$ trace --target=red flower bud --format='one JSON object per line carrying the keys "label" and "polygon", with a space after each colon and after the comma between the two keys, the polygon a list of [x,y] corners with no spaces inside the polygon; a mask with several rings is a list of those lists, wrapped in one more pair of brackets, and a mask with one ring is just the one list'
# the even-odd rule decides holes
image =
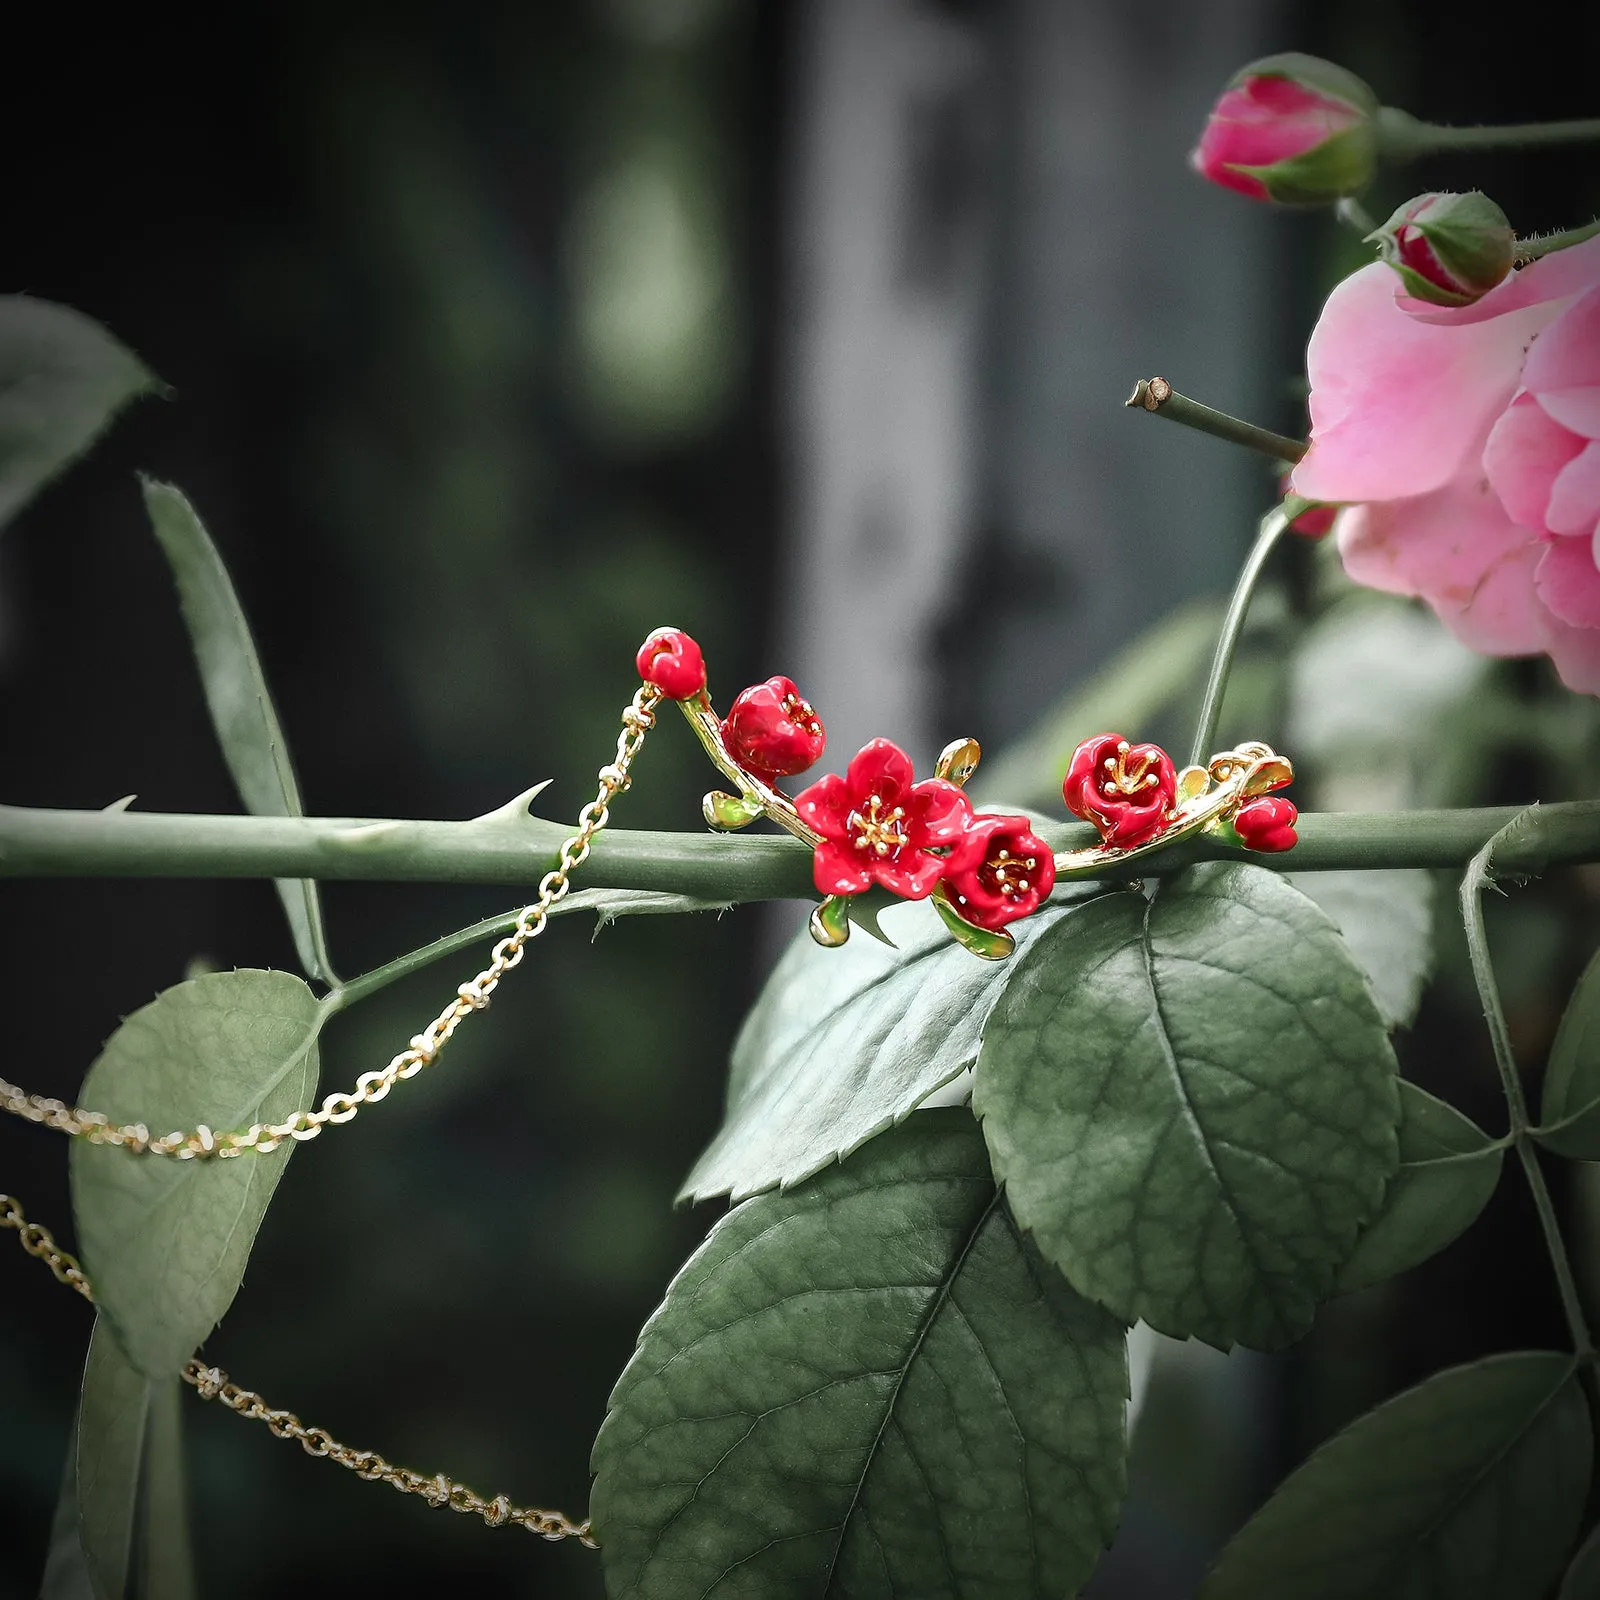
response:
{"label": "red flower bud", "polygon": [[822,755],[826,740],[824,728],[811,705],[799,695],[794,682],[786,676],[776,676],[740,692],[720,728],[724,744],[739,766],[758,776],[771,779],[795,774],[809,769]]}
{"label": "red flower bud", "polygon": [[690,699],[702,692],[706,685],[706,671],[700,647],[690,636],[676,628],[664,627],[653,631],[642,644],[636,656],[636,665],[642,679],[657,688],[668,698],[680,701]]}
{"label": "red flower bud", "polygon": [[1289,850],[1297,843],[1296,824],[1298,813],[1294,803],[1280,796],[1266,796],[1249,800],[1239,808],[1233,819],[1233,826],[1243,844],[1250,849],[1263,852],[1275,852]]}
{"label": "red flower bud", "polygon": [[1396,269],[1409,295],[1432,304],[1448,306],[1470,305],[1504,280],[1512,269],[1515,253],[1515,235],[1505,214],[1491,199],[1477,191],[1464,194],[1433,193],[1421,196],[1399,208],[1382,227],[1367,237],[1378,243],[1380,256]]}
{"label": "red flower bud", "polygon": [[[1332,530],[1339,509],[1338,505],[1312,504],[1289,523],[1289,531],[1311,540],[1320,539]],[[1292,494],[1291,474],[1285,473],[1279,480],[1279,495]]]}
{"label": "red flower bud", "polygon": [[1379,106],[1371,90],[1350,72],[1318,58],[1292,53],[1265,58],[1240,69],[1216,104],[1191,159],[1193,168],[1212,181],[1256,199],[1286,204],[1329,204],[1365,189],[1375,175],[1377,156],[1375,124]]}
{"label": "red flower bud", "polygon": [[952,853],[942,882],[950,901],[964,920],[992,931],[1033,912],[1050,893],[1055,883],[1055,860],[1049,846],[1034,833],[1026,816],[978,815]]}
{"label": "red flower bud", "polygon": [[1130,849],[1153,838],[1166,824],[1175,797],[1176,772],[1167,752],[1152,744],[1131,745],[1117,733],[1107,733],[1085,741],[1077,747],[1062,789],[1067,810],[1095,824],[1106,844]]}

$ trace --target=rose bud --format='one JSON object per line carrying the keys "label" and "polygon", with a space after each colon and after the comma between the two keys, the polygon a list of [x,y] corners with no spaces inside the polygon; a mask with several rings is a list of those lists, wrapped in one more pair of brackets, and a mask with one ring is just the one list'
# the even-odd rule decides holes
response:
{"label": "rose bud", "polygon": [[1233,819],[1233,828],[1246,848],[1262,852],[1277,852],[1289,850],[1297,843],[1296,824],[1298,813],[1294,803],[1278,795],[1251,799],[1241,806]]}
{"label": "rose bud", "polygon": [[680,701],[693,698],[705,689],[707,678],[702,653],[697,643],[687,634],[676,628],[664,627],[653,631],[642,644],[636,656],[636,665],[642,680],[660,690],[667,698]]}
{"label": "rose bud", "polygon": [[1034,911],[1049,895],[1055,883],[1055,861],[1049,846],[1034,833],[1027,817],[983,814],[977,816],[951,853],[943,880],[944,892],[962,919],[992,932]]}
{"label": "rose bud", "polygon": [[1441,306],[1470,305],[1503,281],[1511,271],[1515,254],[1515,234],[1502,210],[1484,194],[1476,191],[1464,194],[1433,193],[1411,200],[1397,210],[1382,227],[1367,237],[1378,244],[1380,256],[1397,271],[1410,297]]}
{"label": "rose bud", "polygon": [[1212,181],[1258,200],[1297,205],[1330,203],[1365,190],[1376,172],[1378,101],[1368,86],[1345,69],[1315,57],[1290,52],[1255,61],[1235,75],[1216,104],[1191,159],[1193,168]]}
{"label": "rose bud", "polygon": [[1177,773],[1167,752],[1152,744],[1131,745],[1117,733],[1107,733],[1082,742],[1074,753],[1063,787],[1064,802],[1071,813],[1094,823],[1106,844],[1129,849],[1149,841],[1166,825],[1175,798]]}
{"label": "rose bud", "polygon": [[799,694],[792,679],[777,675],[738,694],[720,728],[725,747],[740,767],[757,776],[770,779],[801,773],[815,764],[824,751],[826,739],[824,728],[811,705]]}
{"label": "rose bud", "polygon": [[[1289,523],[1289,531],[1309,540],[1319,540],[1331,531],[1340,508],[1336,505],[1316,503],[1304,510]],[[1279,480],[1279,492],[1281,496],[1286,496],[1293,492],[1290,474],[1285,473]]]}

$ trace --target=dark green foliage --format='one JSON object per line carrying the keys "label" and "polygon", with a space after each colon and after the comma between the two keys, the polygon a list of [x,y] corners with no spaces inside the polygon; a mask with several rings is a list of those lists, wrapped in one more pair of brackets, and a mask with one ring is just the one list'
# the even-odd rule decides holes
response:
{"label": "dark green foliage", "polygon": [[[930,905],[900,903],[882,912],[881,924],[893,947],[859,935],[841,949],[822,949],[804,932],[797,936],[768,981],[734,1045],[724,1125],[686,1181],[680,1198],[696,1200],[727,1194],[738,1200],[771,1187],[797,1183],[907,1116],[920,1102],[975,1062],[987,1014],[1011,977],[1017,959],[986,963],[954,944]],[[1072,911],[1072,902],[1060,900],[1015,927],[1022,949]]]}
{"label": "dark green foliage", "polygon": [[1565,1011],[1550,1053],[1543,1093],[1539,1138],[1545,1145],[1572,1158],[1600,1161],[1600,955],[1594,956],[1582,974]]}
{"label": "dark green foliage", "polygon": [[[222,1317],[237,1290],[258,1227],[293,1148],[291,1142],[270,1155],[247,1154],[228,1160],[179,1161],[76,1140],[70,1152],[74,1213],[82,1253],[102,1314],[138,1371],[153,1379],[173,1375]],[[244,970],[210,975],[178,985],[130,1016],[108,1042],[84,1081],[83,1100],[117,1122],[143,1121],[156,1133],[206,1125],[219,1132],[282,1119],[308,1104],[318,1081],[316,1040],[323,1010],[302,981],[282,972]]]}
{"label": "dark green foliage", "polygon": [[[303,810],[291,759],[245,615],[219,553],[187,499],[173,486],[144,480],[144,495],[152,526],[171,567],[213,723],[227,765],[246,809],[258,815],[301,816]],[[279,880],[277,886],[305,972],[329,983],[336,981],[327,952],[317,883],[310,880]]]}
{"label": "dark green foliage", "polygon": [[161,386],[136,357],[92,320],[69,308],[24,296],[0,296],[0,526],[4,525],[51,479],[89,448],[124,404]]}
{"label": "dark green foliage", "polygon": [[1299,1600],[1539,1600],[1561,1571],[1579,1528],[1591,1466],[1592,1442],[1589,1417],[1571,1356],[1540,1352],[1505,1355],[1442,1372],[1367,1414],[1323,1446],[1289,1478],[1225,1550],[1201,1592],[1201,1600],[1261,1600],[1268,1595]]}
{"label": "dark green foliage", "polygon": [[177,1377],[147,1379],[128,1362],[104,1320],[96,1322],[86,1365],[79,1413],[69,1452],[40,1600],[190,1600],[195,1588],[188,1541],[187,1508],[180,1411],[182,1400]]}
{"label": "dark green foliage", "polygon": [[1398,1092],[1394,1056],[1365,979],[1325,914],[1283,880],[1262,869],[1214,863],[1193,869],[1150,899],[1133,891],[1104,897],[1057,921],[1022,954],[987,1025],[973,1101],[1014,1214],[1074,1285],[1122,1318],[1223,1346],[1279,1347],[1302,1335],[1381,1198],[1397,1163]]}
{"label": "dark green foliage", "polygon": [[1075,1594],[1113,1532],[1124,1487],[1126,1363],[1123,1327],[1074,1292],[1024,1243],[994,1189],[981,1136],[965,1108],[924,1112],[799,1188],[750,1200],[724,1218],[675,1279],[617,1385],[595,1449],[592,1510],[613,1597],[890,1597],[1020,1600]]}
{"label": "dark green foliage", "polygon": [[1395,1276],[1437,1253],[1470,1227],[1486,1205],[1499,1180],[1504,1150],[1462,1113],[1413,1085],[1401,1080],[1400,1166],[1391,1180],[1380,1212],[1361,1236],[1338,1276],[1338,1291],[1349,1293]]}

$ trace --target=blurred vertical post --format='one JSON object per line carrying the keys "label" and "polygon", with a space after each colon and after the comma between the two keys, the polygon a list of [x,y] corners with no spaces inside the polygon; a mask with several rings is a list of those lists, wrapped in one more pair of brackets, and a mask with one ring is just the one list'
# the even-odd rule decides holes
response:
{"label": "blurred vertical post", "polygon": [[975,371],[982,333],[984,249],[977,170],[984,101],[984,40],[956,8],[894,0],[814,0],[796,13],[792,202],[786,230],[786,467],[791,496],[775,656],[821,710],[829,729],[828,765],[838,767],[869,737],[888,733],[925,763],[950,733],[929,713],[933,636],[971,535],[977,427]]}

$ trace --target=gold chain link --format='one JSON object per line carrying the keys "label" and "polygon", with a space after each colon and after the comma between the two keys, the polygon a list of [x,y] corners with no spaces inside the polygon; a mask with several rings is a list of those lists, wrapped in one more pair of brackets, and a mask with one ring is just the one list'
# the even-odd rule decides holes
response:
{"label": "gold chain link", "polygon": [[624,713],[614,762],[599,770],[597,797],[579,812],[577,830],[561,845],[558,865],[541,879],[537,901],[520,911],[514,930],[494,947],[488,967],[458,988],[456,998],[382,1070],[362,1073],[352,1091],[328,1094],[318,1110],[302,1110],[279,1124],[255,1124],[245,1130],[218,1133],[205,1126],[154,1137],[143,1123],[115,1125],[106,1116],[26,1091],[0,1077],[0,1110],[94,1144],[119,1146],[130,1151],[179,1159],[228,1158],[247,1152],[268,1154],[288,1139],[303,1142],[316,1138],[326,1125],[350,1122],[362,1106],[383,1100],[397,1081],[411,1078],[433,1062],[465,1017],[487,1006],[503,975],[521,962],[526,944],[543,932],[552,908],[568,893],[571,873],[588,858],[594,837],[608,824],[610,802],[631,784],[630,768],[652,726],[661,691],[643,684]]}
{"label": "gold chain link", "polygon": [[77,1259],[57,1245],[50,1231],[41,1225],[28,1222],[21,1206],[12,1196],[0,1192],[0,1230],[13,1230],[19,1233],[22,1247],[27,1253],[44,1262],[59,1282],[75,1290],[92,1304],[94,1300],[92,1288]]}
{"label": "gold chain link", "polygon": [[[388,1462],[381,1454],[345,1445],[322,1428],[304,1426],[293,1412],[269,1408],[261,1396],[231,1383],[226,1373],[191,1358],[179,1374],[204,1400],[217,1400],[241,1416],[264,1422],[277,1438],[295,1440],[311,1456],[330,1459],[366,1480],[386,1482],[399,1492],[418,1495],[435,1508],[446,1506],[458,1512],[479,1514],[488,1526],[518,1525],[553,1542],[573,1537],[590,1548],[599,1548],[587,1520],[577,1524],[560,1511],[516,1506],[502,1493],[490,1501],[441,1473],[431,1478]],[[0,1229],[17,1231],[24,1251],[45,1262],[57,1279],[94,1304],[92,1286],[75,1257],[57,1245],[48,1228],[28,1221],[17,1199],[0,1192]]]}

